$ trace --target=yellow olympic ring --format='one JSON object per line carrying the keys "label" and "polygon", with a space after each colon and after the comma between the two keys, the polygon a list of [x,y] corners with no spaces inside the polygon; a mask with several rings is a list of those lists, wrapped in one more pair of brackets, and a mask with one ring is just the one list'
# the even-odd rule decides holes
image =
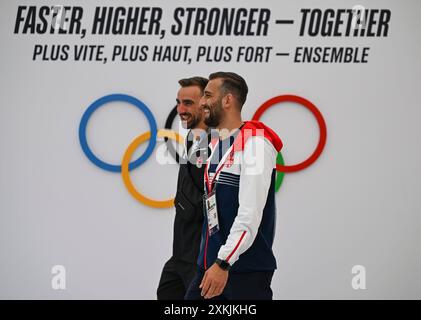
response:
{"label": "yellow olympic ring", "polygon": [[[151,132],[149,131],[144,133],[133,140],[127,149],[123,157],[121,168],[122,168],[121,172],[123,181],[130,194],[136,199],[142,203],[148,206],[158,208],[171,208],[174,204],[174,198],[166,200],[155,200],[147,197],[141,194],[134,186],[131,180],[129,172],[129,164],[133,154],[139,145],[151,138]],[[180,144],[183,144],[183,138],[177,133],[173,131],[164,129],[159,129],[157,132],[157,136],[160,138],[166,137],[170,139],[175,141]]]}

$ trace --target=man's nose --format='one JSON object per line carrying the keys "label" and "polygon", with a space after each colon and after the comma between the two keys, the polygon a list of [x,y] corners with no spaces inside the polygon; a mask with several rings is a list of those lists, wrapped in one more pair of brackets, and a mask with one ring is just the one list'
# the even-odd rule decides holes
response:
{"label": "man's nose", "polygon": [[202,96],[199,101],[199,107],[203,108],[202,107],[205,105],[206,100],[205,100],[204,96]]}

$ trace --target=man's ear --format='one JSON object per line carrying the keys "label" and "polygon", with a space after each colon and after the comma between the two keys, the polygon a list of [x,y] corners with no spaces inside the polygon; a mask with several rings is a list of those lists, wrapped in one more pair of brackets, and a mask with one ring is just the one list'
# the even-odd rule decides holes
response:
{"label": "man's ear", "polygon": [[224,96],[222,101],[224,106],[228,106],[228,105],[232,104],[233,95],[230,93],[229,93]]}

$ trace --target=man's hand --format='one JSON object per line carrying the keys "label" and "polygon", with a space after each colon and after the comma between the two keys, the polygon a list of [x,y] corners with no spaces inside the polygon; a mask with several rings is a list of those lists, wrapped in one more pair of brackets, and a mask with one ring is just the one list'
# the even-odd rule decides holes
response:
{"label": "man's hand", "polygon": [[228,271],[221,269],[218,265],[214,263],[205,273],[201,283],[199,287],[202,289],[201,294],[205,299],[209,299],[222,294],[223,291],[227,282],[228,276]]}

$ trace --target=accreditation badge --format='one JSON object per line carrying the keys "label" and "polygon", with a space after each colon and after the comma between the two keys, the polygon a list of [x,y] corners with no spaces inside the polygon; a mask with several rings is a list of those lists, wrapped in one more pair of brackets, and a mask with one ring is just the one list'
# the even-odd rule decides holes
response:
{"label": "accreditation badge", "polygon": [[216,197],[215,190],[207,194],[204,195],[205,207],[207,215],[208,228],[209,232],[209,236],[211,236],[217,232],[219,231],[219,226],[217,208]]}

